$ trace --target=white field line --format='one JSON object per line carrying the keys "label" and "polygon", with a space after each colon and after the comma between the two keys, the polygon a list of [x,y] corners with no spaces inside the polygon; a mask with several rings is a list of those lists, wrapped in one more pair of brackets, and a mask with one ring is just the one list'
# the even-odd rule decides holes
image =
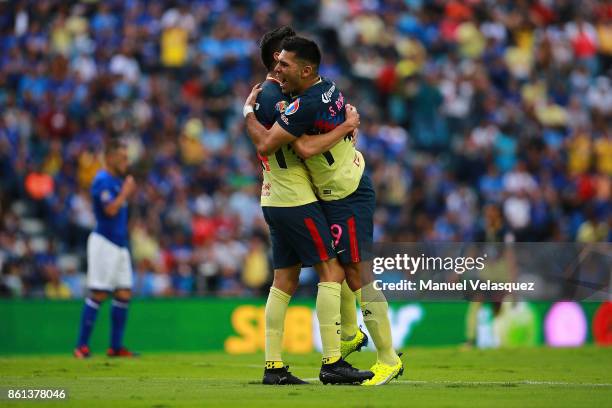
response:
{"label": "white field line", "polygon": [[[424,380],[392,380],[390,384],[398,383],[400,384],[423,385],[448,385],[471,386],[508,385],[556,386],[585,387],[612,387],[612,383],[578,383],[554,381],[520,380],[496,381],[468,381],[436,380],[432,381]],[[183,377],[145,377],[141,380],[146,381],[164,381],[173,380],[204,381],[209,380],[212,378]],[[114,377],[102,376],[80,376],[80,379],[93,380],[102,380],[121,381],[132,380],[138,377],[126,377],[118,376]],[[19,379],[36,380],[35,376],[0,376],[0,382]],[[303,380],[310,382],[319,382],[319,377],[312,378],[303,378]]]}
{"label": "white field line", "polygon": [[[495,381],[476,381],[430,380],[392,380],[391,384],[394,383],[418,385],[453,385],[464,386],[513,385],[554,386],[593,387],[612,387],[612,383],[578,383],[555,381],[521,380]],[[236,364],[206,363],[195,363],[193,366],[205,368],[208,367],[222,366],[226,367],[259,368],[263,370],[263,366],[259,364]],[[135,378],[137,377],[124,377],[82,376],[79,378],[109,380],[126,380]],[[144,376],[144,380],[162,381],[167,380],[176,380],[178,377],[148,377]],[[6,379],[4,380],[19,378],[35,379],[37,376],[12,376],[0,375],[0,379]],[[312,367],[292,365],[290,369],[312,369]],[[312,378],[303,378],[303,380],[311,382],[319,382],[319,377]],[[198,377],[185,377],[184,380],[200,380]],[[202,378],[202,380],[206,380],[211,378]]]}
{"label": "white field line", "polygon": [[[438,381],[416,380],[392,380],[389,384],[397,383],[419,385],[426,385],[430,384],[435,385],[472,385],[476,386],[483,385],[529,385],[540,386],[544,385],[553,386],[563,386],[586,387],[612,387],[612,383],[576,383],[568,382],[546,381],[524,380],[494,381],[458,381],[444,380]],[[311,382],[320,380],[317,378],[305,378],[302,380]]]}
{"label": "white field line", "polygon": [[[437,385],[472,385],[476,386],[481,385],[511,385],[558,386],[593,387],[612,387],[612,383],[577,383],[557,381],[520,380],[496,381],[465,381],[441,380],[437,381],[419,380],[392,380],[391,383],[412,384],[414,385],[419,384],[428,385],[426,384]],[[299,366],[290,366],[290,370],[310,369],[313,367]],[[318,382],[319,380],[318,376],[313,378],[301,378],[305,381],[312,382]],[[261,368],[261,365],[252,365],[242,365],[242,367],[249,368]],[[238,364],[234,366],[239,366]]]}
{"label": "white field line", "polygon": [[[522,380],[494,381],[469,381],[447,380],[435,380],[431,381],[425,380],[392,380],[392,383],[413,384],[455,385],[502,385],[506,384],[527,385],[534,385],[538,386],[542,385],[557,386],[599,387],[612,387],[612,383],[579,383],[556,381]],[[233,365],[231,364],[226,366],[250,368],[259,368],[263,369],[262,365],[252,364],[237,364]],[[291,365],[289,370],[305,370],[312,369],[312,366],[307,366]],[[311,382],[314,381],[319,381],[318,376],[313,378],[303,378],[303,380]]]}

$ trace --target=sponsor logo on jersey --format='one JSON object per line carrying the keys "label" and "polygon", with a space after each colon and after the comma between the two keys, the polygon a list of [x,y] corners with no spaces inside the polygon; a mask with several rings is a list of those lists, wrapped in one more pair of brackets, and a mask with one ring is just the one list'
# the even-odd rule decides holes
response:
{"label": "sponsor logo on jersey", "polygon": [[287,125],[289,125],[289,123],[288,119],[285,114],[281,114],[281,116],[280,117],[283,122]]}
{"label": "sponsor logo on jersey", "polygon": [[275,108],[278,112],[283,113],[284,113],[287,107],[288,103],[288,102],[283,100],[281,101],[280,101],[275,104]]}
{"label": "sponsor logo on jersey", "polygon": [[261,196],[269,197],[271,194],[271,183],[267,182],[262,184]]}
{"label": "sponsor logo on jersey", "polygon": [[324,103],[330,103],[332,95],[335,90],[335,84],[332,84],[332,85],[327,92],[326,92],[321,95],[322,101]]}
{"label": "sponsor logo on jersey", "polygon": [[285,115],[291,115],[295,113],[299,109],[300,103],[300,98],[297,98],[297,99],[287,106],[284,112]]}

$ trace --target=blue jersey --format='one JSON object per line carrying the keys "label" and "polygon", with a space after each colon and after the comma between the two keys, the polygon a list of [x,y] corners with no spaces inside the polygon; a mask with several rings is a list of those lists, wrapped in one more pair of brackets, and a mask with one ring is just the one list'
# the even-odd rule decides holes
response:
{"label": "blue jersey", "polygon": [[128,213],[127,202],[123,205],[115,216],[111,217],[105,213],[104,208],[117,198],[121,190],[123,182],[121,178],[115,177],[105,170],[100,170],[96,175],[92,183],[91,192],[96,222],[96,227],[94,231],[119,246],[123,247],[127,247],[128,241]]}
{"label": "blue jersey", "polygon": [[[344,96],[333,82],[322,78],[292,101],[277,118],[277,123],[291,135],[298,137],[304,134],[312,135],[323,134],[331,131],[345,121],[346,108]],[[305,162],[306,167],[309,171],[317,196],[324,201],[330,201],[342,199],[353,193],[359,186],[365,166],[362,154],[356,150],[352,142],[352,132],[343,138],[327,151],[308,158]]]}

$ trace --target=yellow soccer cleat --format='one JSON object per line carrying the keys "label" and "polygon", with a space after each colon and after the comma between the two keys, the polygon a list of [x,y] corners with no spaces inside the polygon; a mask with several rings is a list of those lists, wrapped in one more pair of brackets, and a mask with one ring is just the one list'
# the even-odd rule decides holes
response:
{"label": "yellow soccer cleat", "polygon": [[404,369],[402,360],[398,358],[398,363],[395,365],[388,365],[378,362],[369,370],[374,372],[374,377],[362,383],[363,386],[374,386],[383,385],[389,383],[393,379],[398,377],[403,374]]}
{"label": "yellow soccer cleat", "polygon": [[366,347],[368,344],[368,336],[362,331],[361,326],[353,339],[348,341],[341,341],[341,356],[344,360],[347,356],[356,351],[360,351],[362,347]]}

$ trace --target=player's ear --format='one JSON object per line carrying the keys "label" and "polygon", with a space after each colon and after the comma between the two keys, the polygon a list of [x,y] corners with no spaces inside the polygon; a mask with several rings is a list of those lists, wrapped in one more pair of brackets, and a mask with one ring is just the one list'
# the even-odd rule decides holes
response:
{"label": "player's ear", "polygon": [[273,55],[273,57],[276,62],[278,62],[279,56],[280,56],[280,52],[276,51],[278,52],[274,52]]}
{"label": "player's ear", "polygon": [[313,71],[313,67],[310,65],[305,65],[302,69],[302,74],[303,78],[307,78],[311,75]]}

